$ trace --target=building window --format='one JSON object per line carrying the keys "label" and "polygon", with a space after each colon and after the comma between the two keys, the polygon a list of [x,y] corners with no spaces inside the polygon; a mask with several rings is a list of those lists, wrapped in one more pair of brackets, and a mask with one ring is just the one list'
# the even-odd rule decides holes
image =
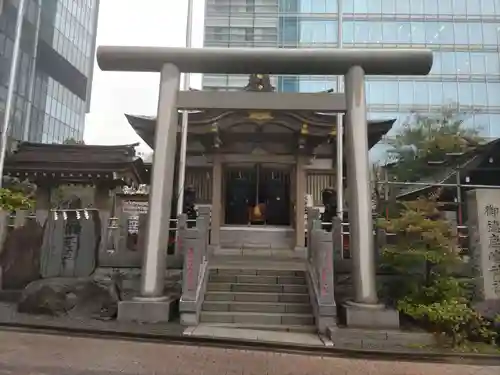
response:
{"label": "building window", "polygon": [[[300,0],[300,13],[336,13],[338,9],[337,0]],[[293,2],[296,4],[299,0],[289,0],[289,2]],[[295,5],[295,10],[290,10],[296,12],[297,5]]]}
{"label": "building window", "polygon": [[246,0],[246,8],[247,12],[255,12],[255,0]]}
{"label": "building window", "polygon": [[300,43],[312,45],[317,44],[332,44],[337,42],[337,24],[335,21],[321,20],[301,20],[299,26],[300,24]]}
{"label": "building window", "polygon": [[282,25],[283,25],[282,36],[283,40],[281,40],[285,43],[291,43],[297,45],[298,41],[298,29],[299,31],[298,21],[297,17],[284,17]]}
{"label": "building window", "polygon": [[299,92],[298,79],[298,77],[279,77],[279,88],[280,88],[282,92]]}

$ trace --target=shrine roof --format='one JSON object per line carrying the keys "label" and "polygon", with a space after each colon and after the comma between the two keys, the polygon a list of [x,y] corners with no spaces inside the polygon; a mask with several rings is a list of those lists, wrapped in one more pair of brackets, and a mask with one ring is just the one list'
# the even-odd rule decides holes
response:
{"label": "shrine roof", "polygon": [[[320,113],[300,111],[292,111],[288,112],[277,112],[275,117],[268,122],[271,124],[287,121],[293,121],[298,125],[295,131],[299,132],[301,124],[307,124],[310,129],[310,136],[325,136],[335,131],[335,126],[337,119],[337,114]],[[223,119],[228,122],[234,121],[235,124],[245,122],[258,122],[263,121],[258,119],[252,119],[253,114],[246,111],[212,111],[200,111],[189,113],[189,133],[197,133],[204,132],[208,135],[212,134],[211,126],[215,123],[221,123]],[[134,130],[150,147],[154,149],[154,134],[157,120],[156,116],[149,116],[125,114],[128,121]],[[396,120],[368,120],[368,128],[369,148],[373,147],[392,127]],[[181,114],[179,114],[179,124],[178,131],[180,134],[180,124],[182,120]],[[275,114],[259,112],[262,116],[273,115]]]}
{"label": "shrine roof", "polygon": [[[439,184],[454,184],[457,179],[457,173],[460,173],[462,180],[468,174],[487,164],[491,164],[489,158],[495,153],[500,153],[500,138],[487,143],[478,145],[466,152],[461,154],[451,155],[436,172],[435,174],[426,178],[419,180],[418,183]],[[417,186],[413,185],[399,192],[397,198],[400,199],[411,199],[421,194],[427,194],[438,189],[440,186]],[[466,183],[462,186],[466,187]]]}
{"label": "shrine roof", "polygon": [[[304,138],[329,139],[336,136],[336,128],[338,113],[325,113],[314,111],[295,110],[283,111],[267,111],[208,109],[209,110],[188,111],[188,133],[199,137],[205,135],[212,137],[221,133],[238,133],[240,139],[246,139],[250,142],[256,141],[256,138],[269,139],[274,135],[276,139],[283,141],[287,138],[285,133],[300,133]],[[154,149],[154,135],[156,124],[156,116],[141,116],[126,114],[127,119],[136,132],[150,147]],[[271,93],[275,91],[275,87],[271,83],[271,77],[267,74],[250,74],[247,85],[241,88],[241,91]],[[369,121],[368,132],[369,148],[375,145],[391,128],[395,120],[387,120],[385,121]],[[178,123],[178,134],[181,129],[182,116],[179,110]],[[334,90],[327,90],[321,94],[332,93]]]}
{"label": "shrine roof", "polygon": [[109,181],[122,182],[126,184],[142,183],[145,174],[143,161],[136,156],[135,149],[136,144],[111,146],[70,144],[46,144],[25,142],[19,144],[16,150],[6,158],[4,172],[7,175],[34,180],[56,180],[69,183],[85,183],[101,181]]}

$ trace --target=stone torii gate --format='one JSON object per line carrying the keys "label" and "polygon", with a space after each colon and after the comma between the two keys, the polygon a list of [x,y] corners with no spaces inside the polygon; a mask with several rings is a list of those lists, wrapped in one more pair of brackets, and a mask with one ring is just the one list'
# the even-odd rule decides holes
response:
{"label": "stone torii gate", "polygon": [[[155,132],[155,151],[150,193],[147,231],[141,283],[141,296],[137,301],[137,320],[148,321],[147,315],[157,315],[169,307],[163,295],[167,245],[174,172],[178,110],[218,109],[265,110],[311,110],[321,112],[346,112],[345,143],[349,197],[350,243],[353,262],[353,279],[355,290],[354,303],[357,309],[372,311],[379,306],[376,288],[371,197],[369,174],[370,169],[368,155],[365,75],[427,75],[431,70],[433,58],[430,49],[304,49],[172,48],[101,46],[97,52],[97,61],[102,71],[161,72],[157,125]],[[179,91],[180,73],[240,74],[307,75],[345,75],[345,93],[272,93]]]}

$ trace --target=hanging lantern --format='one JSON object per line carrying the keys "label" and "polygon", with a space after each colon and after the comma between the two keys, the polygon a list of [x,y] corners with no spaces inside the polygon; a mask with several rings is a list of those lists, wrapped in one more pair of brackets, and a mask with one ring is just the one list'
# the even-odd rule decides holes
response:
{"label": "hanging lantern", "polygon": [[259,204],[256,204],[253,210],[253,214],[256,219],[260,219],[262,215],[262,214]]}

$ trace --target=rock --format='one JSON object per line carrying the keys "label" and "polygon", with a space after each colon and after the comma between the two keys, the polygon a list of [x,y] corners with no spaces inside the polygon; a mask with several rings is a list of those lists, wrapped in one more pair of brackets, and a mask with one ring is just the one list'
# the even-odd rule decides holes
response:
{"label": "rock", "polygon": [[76,318],[88,319],[89,318],[108,319],[115,318],[117,311],[117,303],[119,299],[119,295],[116,291],[116,285],[111,283],[107,284],[100,283],[90,278],[53,278],[38,280],[33,282],[28,285],[23,292],[18,304],[18,311],[22,313],[50,315],[54,316],[67,315]]}
{"label": "rock", "polygon": [[[97,268],[93,276],[94,280],[100,283],[116,285],[116,291],[114,291],[120,295],[119,299],[124,300],[139,296],[141,279],[141,268],[116,268],[104,267],[102,268]],[[182,270],[169,269],[165,271],[164,284],[164,295],[169,296],[180,296],[182,291]]]}
{"label": "rock", "polygon": [[25,225],[21,227],[13,229],[5,241],[4,251],[0,255],[0,266],[2,269],[2,274],[3,282],[0,283],[4,289],[22,289],[31,282],[40,278],[40,253],[43,237],[43,228],[34,220],[27,220]]}

